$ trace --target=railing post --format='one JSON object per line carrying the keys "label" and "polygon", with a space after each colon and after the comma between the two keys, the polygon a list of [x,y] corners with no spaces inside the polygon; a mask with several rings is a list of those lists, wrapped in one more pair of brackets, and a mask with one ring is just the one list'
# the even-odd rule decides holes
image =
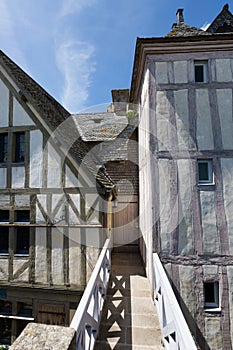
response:
{"label": "railing post", "polygon": [[157,253],[154,253],[153,256],[154,280],[154,303],[155,303],[162,331],[163,343],[166,350],[197,350],[197,348],[179,305],[176,298],[169,281],[161,262]]}
{"label": "railing post", "polygon": [[86,287],[80,302],[70,325],[70,327],[75,329],[77,334],[76,343],[76,350],[93,350],[98,331],[102,313],[104,302],[106,295],[110,273],[111,260],[110,243],[110,239],[108,238],[105,243],[98,259],[95,267],[93,271],[90,279]]}

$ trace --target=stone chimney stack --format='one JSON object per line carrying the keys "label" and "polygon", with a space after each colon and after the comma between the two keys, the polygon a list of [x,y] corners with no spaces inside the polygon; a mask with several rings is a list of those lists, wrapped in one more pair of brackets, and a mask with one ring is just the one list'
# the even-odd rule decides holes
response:
{"label": "stone chimney stack", "polygon": [[176,14],[177,18],[177,26],[178,26],[184,23],[183,9],[178,9]]}

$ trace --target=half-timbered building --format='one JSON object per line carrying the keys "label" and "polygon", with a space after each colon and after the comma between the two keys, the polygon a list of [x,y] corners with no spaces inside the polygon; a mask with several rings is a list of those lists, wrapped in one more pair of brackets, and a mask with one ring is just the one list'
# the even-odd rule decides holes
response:
{"label": "half-timbered building", "polygon": [[0,344],[11,343],[19,334],[29,321],[58,325],[69,325],[71,319],[94,266],[102,245],[111,228],[111,215],[109,209],[115,194],[114,186],[96,153],[92,152],[90,145],[82,140],[79,134],[75,117],[71,115],[39,85],[2,52],[0,52]]}
{"label": "half-timbered building", "polygon": [[205,349],[232,349],[233,339],[233,258],[232,205],[233,191],[232,187],[233,165],[233,119],[232,104],[233,82],[233,17],[227,4],[206,31],[185,24],[182,9],[177,10],[177,22],[172,26],[172,31],[162,38],[137,38],[130,98],[130,102],[139,106],[140,117],[139,124],[139,197],[141,241],[140,246],[148,276],[153,287],[153,275],[152,252],[158,252],[170,278],[185,316],[200,348]]}

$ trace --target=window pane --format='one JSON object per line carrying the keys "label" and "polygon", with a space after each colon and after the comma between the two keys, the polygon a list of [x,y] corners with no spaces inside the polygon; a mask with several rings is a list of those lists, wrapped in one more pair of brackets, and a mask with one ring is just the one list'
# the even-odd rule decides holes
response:
{"label": "window pane", "polygon": [[29,227],[19,227],[16,229],[17,235],[17,242],[16,253],[21,254],[28,254],[29,252]]}
{"label": "window pane", "polygon": [[18,222],[30,222],[30,211],[28,210],[18,210],[16,211],[15,212],[15,221]]}
{"label": "window pane", "polygon": [[9,222],[9,210],[0,210],[0,222]]}
{"label": "window pane", "polygon": [[0,227],[0,253],[8,253],[9,241],[9,228],[7,227],[2,227],[4,226]]}
{"label": "window pane", "polygon": [[209,178],[209,163],[207,162],[200,162],[198,163],[199,179],[201,181],[207,181],[211,180]]}
{"label": "window pane", "polygon": [[204,66],[202,65],[196,65],[195,68],[195,82],[204,82]]}
{"label": "window pane", "polygon": [[4,133],[5,134],[0,134],[0,162],[3,163],[7,162],[7,156],[8,140],[8,134]]}
{"label": "window pane", "polygon": [[5,318],[1,318],[0,321],[0,343],[4,345],[10,345],[11,343],[11,319]]}
{"label": "window pane", "polygon": [[205,303],[213,303],[217,302],[215,300],[215,292],[214,283],[206,283],[205,282],[204,287]]}
{"label": "window pane", "polygon": [[15,133],[15,162],[24,162],[25,158],[25,133],[23,132],[17,132],[19,133]]}

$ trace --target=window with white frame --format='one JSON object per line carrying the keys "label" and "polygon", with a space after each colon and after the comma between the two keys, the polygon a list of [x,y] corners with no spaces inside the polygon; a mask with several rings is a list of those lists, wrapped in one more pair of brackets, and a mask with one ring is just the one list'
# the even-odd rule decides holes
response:
{"label": "window with white frame", "polygon": [[196,60],[195,62],[194,60],[194,74],[195,82],[198,83],[207,83],[208,81],[208,61],[200,61]]}
{"label": "window with white frame", "polygon": [[204,308],[207,309],[218,309],[219,307],[219,282],[204,282]]}
{"label": "window with white frame", "polygon": [[198,183],[201,184],[213,184],[214,179],[213,174],[213,169],[212,160],[207,160],[201,159],[203,160],[198,160]]}

